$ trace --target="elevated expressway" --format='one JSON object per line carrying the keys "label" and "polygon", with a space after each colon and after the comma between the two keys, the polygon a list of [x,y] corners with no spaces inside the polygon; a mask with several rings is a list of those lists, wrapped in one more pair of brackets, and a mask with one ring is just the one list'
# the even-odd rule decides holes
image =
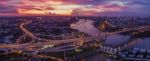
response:
{"label": "elevated expressway", "polygon": [[[21,38],[27,36],[31,37],[32,39],[32,41],[28,43],[22,44],[2,44],[0,45],[0,49],[10,50],[14,51],[13,50],[30,51],[31,51],[35,54],[41,51],[44,52],[58,52],[72,50],[76,48],[77,46],[74,45],[76,44],[80,44],[81,41],[79,41],[83,38],[70,39],[60,40],[51,40],[40,38],[36,36],[30,31],[25,28],[25,26],[33,22],[31,21],[25,21],[27,22],[23,22],[20,26],[20,29],[25,33],[24,35],[17,39],[17,41],[21,41]],[[102,36],[105,36],[117,34],[130,31],[143,30],[148,30],[150,29],[150,25],[146,26],[142,26],[134,28],[124,29],[123,30],[109,33],[102,33]],[[93,37],[86,37],[85,43],[86,42],[91,42],[93,41]],[[63,44],[66,43],[71,43],[66,45],[62,45],[60,44]],[[44,42],[40,42],[41,41],[46,41]],[[69,47],[70,48],[65,48],[65,47]],[[39,42],[35,42],[36,41],[37,41]],[[60,45],[61,45],[62,46],[58,46]]]}
{"label": "elevated expressway", "polygon": [[[66,43],[70,43],[74,44],[75,43],[80,43],[81,38],[72,39],[58,40],[51,40],[40,38],[36,36],[30,31],[25,28],[25,26],[33,22],[31,21],[25,21],[27,22],[23,22],[20,26],[20,29],[26,34],[20,37],[26,36],[28,36],[32,38],[32,41],[30,43],[20,44],[1,44],[0,47],[1,48],[13,49],[17,49],[30,50],[31,48],[31,46],[40,46],[41,48],[45,46],[45,45],[49,45],[52,44],[56,46],[60,44]],[[128,29],[124,29],[120,31],[108,33],[103,33],[102,36],[105,36],[117,34],[130,31],[141,30],[142,28],[142,30],[146,29],[150,29],[150,25],[146,26],[141,26],[136,28]],[[92,39],[91,41],[92,37],[88,37],[85,42],[89,42],[93,41]],[[39,42],[35,43],[34,44],[35,40],[39,40]],[[52,49],[48,49],[48,50],[55,51],[57,50],[52,50],[53,48]],[[60,50],[57,48],[58,51],[62,51],[63,49]],[[40,42],[40,40],[44,41],[46,42]],[[18,38],[20,39],[22,38]],[[70,45],[72,46],[74,45]],[[67,48],[66,50],[68,50]]]}

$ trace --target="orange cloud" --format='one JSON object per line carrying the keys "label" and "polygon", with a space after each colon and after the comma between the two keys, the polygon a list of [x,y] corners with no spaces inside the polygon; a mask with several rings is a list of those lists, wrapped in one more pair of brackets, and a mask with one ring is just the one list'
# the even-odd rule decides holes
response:
{"label": "orange cloud", "polygon": [[28,9],[17,9],[18,13],[23,14],[47,14],[48,11],[46,10],[40,10]]}
{"label": "orange cloud", "polygon": [[72,10],[42,10],[28,9],[17,9],[18,13],[23,14],[32,14],[45,15],[53,15],[51,14],[60,15],[71,15],[72,14]]}
{"label": "orange cloud", "polygon": [[122,9],[118,7],[109,7],[109,8],[104,6],[90,5],[82,5],[73,3],[65,2],[62,0],[23,0],[22,3],[22,7],[19,7],[17,10],[18,13],[21,14],[38,14],[51,15],[55,14],[56,15],[71,15],[77,13],[88,15],[92,15],[93,12],[97,12],[112,11],[118,11]]}
{"label": "orange cloud", "polygon": [[[38,1],[34,0],[30,1],[32,0],[23,0],[22,3],[23,1],[23,6],[22,7],[17,9],[17,12],[20,14],[49,14],[64,15],[71,15],[72,13],[72,8],[70,7],[74,7],[72,6],[69,7],[69,5],[66,5],[66,3],[62,1],[58,1],[58,0],[57,1],[49,0],[44,0]],[[69,8],[67,8],[68,6]]]}
{"label": "orange cloud", "polygon": [[72,10],[70,9],[71,10],[67,9],[69,10],[52,10],[48,12],[53,13],[59,15],[71,15],[72,14]]}

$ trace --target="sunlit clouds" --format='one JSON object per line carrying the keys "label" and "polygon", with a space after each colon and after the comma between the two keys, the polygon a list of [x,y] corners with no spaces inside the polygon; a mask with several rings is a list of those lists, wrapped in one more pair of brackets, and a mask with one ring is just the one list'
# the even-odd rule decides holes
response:
{"label": "sunlit clouds", "polygon": [[[128,9],[133,11],[138,8],[140,7],[144,7],[141,5],[136,5],[130,6],[132,5],[128,3],[134,2],[136,1],[133,1],[129,2],[131,1],[117,0],[108,0],[110,1],[102,0],[81,0],[83,1],[79,0],[1,0],[0,3],[1,7],[0,5],[0,14],[3,13],[5,14],[6,11],[7,15],[9,13],[13,14],[12,13],[24,15],[29,15],[27,14],[34,15],[96,15],[106,12],[119,12],[124,11]],[[142,2],[139,0],[138,0],[138,1]],[[134,6],[136,7],[133,7]],[[7,11],[8,10],[10,11]],[[95,14],[96,13],[98,14]]]}
{"label": "sunlit clouds", "polygon": [[60,1],[58,0],[59,1],[52,0],[48,0],[44,1],[44,0],[39,1],[35,0],[23,0],[22,3],[23,3],[22,7],[17,8],[17,12],[20,14],[47,14],[52,15],[50,14],[57,15],[73,15],[78,14],[76,13],[83,14],[92,15],[93,12],[98,12],[113,11],[118,11],[122,9],[119,7],[107,7],[99,5],[86,4],[84,5],[79,4],[75,3],[72,2],[72,3],[61,0]]}
{"label": "sunlit clouds", "polygon": [[49,14],[62,15],[71,15],[73,10],[77,8],[80,8],[82,6],[78,5],[72,4],[61,1],[55,1],[51,0],[43,1],[45,0],[41,1],[43,0],[39,1],[35,1],[27,0],[23,0],[23,7],[18,8],[17,10],[19,14],[47,14],[51,15]]}

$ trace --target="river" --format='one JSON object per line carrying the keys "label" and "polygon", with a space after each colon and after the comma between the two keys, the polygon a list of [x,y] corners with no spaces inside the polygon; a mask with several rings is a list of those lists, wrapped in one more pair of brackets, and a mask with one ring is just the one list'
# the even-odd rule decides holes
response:
{"label": "river", "polygon": [[[128,39],[131,37],[128,35],[124,35],[116,34],[118,35],[114,35],[108,36],[105,42],[107,44],[114,46],[125,42],[129,40]],[[93,56],[90,56],[82,60],[83,61],[117,61],[119,60],[114,60],[109,58],[108,56],[101,53],[98,54]],[[150,37],[146,37],[148,38],[140,39],[136,39],[141,41],[131,46],[131,48],[135,48],[146,49],[150,49],[149,45],[150,47]]]}

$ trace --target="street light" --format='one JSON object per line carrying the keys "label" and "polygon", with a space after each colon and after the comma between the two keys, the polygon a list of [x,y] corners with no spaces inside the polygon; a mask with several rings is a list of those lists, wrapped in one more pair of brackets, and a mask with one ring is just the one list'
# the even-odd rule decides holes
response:
{"label": "street light", "polygon": [[84,50],[77,48],[74,50],[77,52],[82,52]]}
{"label": "street light", "polygon": [[50,48],[54,47],[54,44],[51,44],[47,45],[43,45],[45,46],[41,49]]}

